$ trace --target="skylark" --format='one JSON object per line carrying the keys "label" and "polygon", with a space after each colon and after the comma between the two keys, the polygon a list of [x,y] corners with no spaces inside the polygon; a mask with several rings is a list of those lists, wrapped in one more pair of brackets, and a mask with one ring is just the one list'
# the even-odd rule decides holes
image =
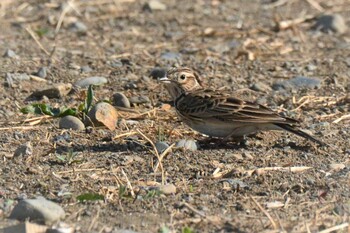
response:
{"label": "skylark", "polygon": [[326,144],[299,129],[299,121],[288,117],[285,117],[274,111],[264,106],[250,102],[234,97],[228,93],[203,88],[200,78],[195,72],[188,68],[182,67],[180,68],[173,68],[168,71],[166,77],[160,79],[174,101],[175,108],[181,120],[191,128],[203,134],[213,137],[225,138],[236,137],[241,137],[245,135],[253,134],[260,131],[273,130],[285,130],[322,145]]}

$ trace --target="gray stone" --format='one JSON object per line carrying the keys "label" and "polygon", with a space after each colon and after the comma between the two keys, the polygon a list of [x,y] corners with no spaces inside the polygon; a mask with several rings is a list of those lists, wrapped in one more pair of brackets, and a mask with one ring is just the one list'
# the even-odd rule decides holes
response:
{"label": "gray stone", "polygon": [[318,19],[314,27],[316,30],[320,30],[324,32],[333,32],[341,34],[345,33],[347,31],[347,27],[346,23],[344,19],[341,15],[337,14],[333,14],[331,15],[324,15],[318,18]]}
{"label": "gray stone", "polygon": [[194,151],[196,151],[198,149],[198,145],[197,144],[194,140],[190,139],[184,139],[180,140],[180,141],[176,143],[176,147],[183,148],[187,150]]}
{"label": "gray stone", "polygon": [[85,128],[85,127],[82,121],[78,118],[74,116],[68,115],[69,116],[62,117],[59,122],[59,128],[62,129],[67,129],[80,130],[84,130]]}
{"label": "gray stone", "polygon": [[266,92],[264,93],[271,91],[271,87],[266,84],[262,82],[256,82],[258,83],[254,83],[251,87],[252,90],[262,92]]}
{"label": "gray stone", "polygon": [[90,68],[87,64],[86,66],[82,66],[81,68],[81,72],[84,73],[88,73],[94,70],[91,69],[93,68]]}
{"label": "gray stone", "polygon": [[167,195],[171,194],[175,194],[176,192],[176,186],[172,184],[168,184],[164,185],[160,185],[158,188],[162,193]]}
{"label": "gray stone", "polygon": [[33,151],[33,146],[32,148],[31,142],[26,142],[28,143],[23,144],[18,147],[17,148],[14,153],[15,158],[16,157],[19,156],[27,156],[32,155]]}
{"label": "gray stone", "polygon": [[167,9],[166,5],[161,2],[157,0],[151,0],[145,4],[143,8],[145,9],[143,10],[156,11],[162,11]]}
{"label": "gray stone", "polygon": [[155,146],[159,154],[160,154],[170,146],[166,143],[161,141],[159,141],[155,143]]}
{"label": "gray stone", "polygon": [[26,199],[19,202],[14,208],[11,213],[9,218],[18,220],[23,221],[27,219],[41,223],[50,224],[58,221],[64,218],[65,213],[61,206],[57,204],[42,197],[38,197],[37,199]]}
{"label": "gray stone", "polygon": [[163,60],[170,62],[176,62],[180,60],[181,60],[181,54],[173,52],[165,52],[161,54],[160,58]]}
{"label": "gray stone", "polygon": [[15,81],[26,81],[30,80],[30,76],[28,74],[24,73],[6,73],[6,80],[12,79],[10,80]]}
{"label": "gray stone", "polygon": [[70,30],[75,32],[82,33],[86,33],[88,29],[88,28],[83,22],[77,21],[75,22],[74,22],[69,26]]}
{"label": "gray stone", "polygon": [[74,84],[82,88],[85,88],[89,86],[90,85],[94,85],[99,86],[97,85],[102,85],[108,82],[107,78],[103,77],[96,76],[90,77],[89,77],[78,81]]}
{"label": "gray stone", "polygon": [[69,84],[59,83],[61,84],[56,84],[53,86],[46,89],[40,90],[38,90],[34,92],[28,97],[29,99],[34,98],[41,98],[44,96],[48,97],[49,99],[54,98],[61,98],[65,96],[71,91],[72,87],[72,85],[68,83]]}
{"label": "gray stone", "polygon": [[116,106],[127,108],[130,108],[130,104],[129,100],[123,93],[119,92],[113,95],[113,104]]}
{"label": "gray stone", "polygon": [[15,52],[13,50],[9,49],[7,49],[4,54],[3,57],[14,58],[17,56]]}
{"label": "gray stone", "polygon": [[149,97],[143,95],[141,96],[134,96],[129,99],[130,101],[130,103],[135,104],[140,104],[149,103],[150,101]]}
{"label": "gray stone", "polygon": [[43,67],[39,68],[38,72],[36,74],[38,77],[45,78],[47,77],[47,67]]}
{"label": "gray stone", "polygon": [[165,69],[161,68],[153,68],[150,73],[150,77],[155,78],[153,79],[157,79],[165,77],[167,72]]}
{"label": "gray stone", "polygon": [[292,90],[294,91],[304,89],[312,89],[319,88],[321,85],[321,80],[316,78],[312,78],[301,76],[299,76],[288,80],[280,81],[274,83],[272,88],[275,90]]}

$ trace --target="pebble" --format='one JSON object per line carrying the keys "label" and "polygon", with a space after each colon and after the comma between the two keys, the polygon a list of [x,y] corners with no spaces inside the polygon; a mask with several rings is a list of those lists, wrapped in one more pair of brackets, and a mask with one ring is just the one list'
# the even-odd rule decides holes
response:
{"label": "pebble", "polygon": [[84,79],[78,80],[74,85],[79,87],[81,88],[85,88],[89,86],[90,85],[94,85],[96,86],[106,84],[108,82],[107,78],[103,77],[95,76],[91,77],[89,77]]}
{"label": "pebble", "polygon": [[166,185],[162,185],[158,186],[159,192],[160,190],[163,194],[167,195],[174,194],[176,193],[176,186],[172,184],[168,184]]}
{"label": "pebble", "polygon": [[32,148],[31,142],[26,142],[26,143],[21,145],[18,147],[17,148],[14,153],[14,157],[21,156],[27,156],[32,155],[33,151],[33,146]]}
{"label": "pebble", "polygon": [[4,54],[3,57],[14,58],[18,55],[12,50],[11,49],[7,49]]}
{"label": "pebble", "polygon": [[161,54],[160,58],[163,60],[170,62],[176,62],[180,60],[181,60],[181,55],[179,53],[171,52],[165,52]]}
{"label": "pebble", "polygon": [[144,10],[155,11],[162,11],[167,9],[167,6],[161,2],[157,0],[151,0],[145,4],[143,8]]}
{"label": "pebble", "polygon": [[158,153],[160,154],[164,152],[169,146],[167,143],[161,141],[157,141],[155,144],[155,146],[157,150]]}
{"label": "pebble", "polygon": [[347,31],[347,27],[346,23],[344,19],[341,15],[337,14],[334,14],[330,15],[324,15],[318,18],[318,19],[314,27],[316,30],[320,30],[327,33],[329,32],[333,32],[341,34],[345,33]]}
{"label": "pebble", "polygon": [[130,104],[129,100],[123,93],[119,92],[118,92],[113,95],[113,104],[116,106],[127,108],[130,108]]}
{"label": "pebble", "polygon": [[150,77],[155,78],[153,79],[157,79],[165,77],[167,72],[166,69],[162,68],[160,68],[156,67],[158,68],[153,68],[150,73]]}
{"label": "pebble", "polygon": [[313,71],[317,69],[317,66],[316,66],[312,64],[308,64],[306,67],[306,70],[309,71]]}
{"label": "pebble", "polygon": [[258,83],[254,83],[251,87],[252,90],[262,92],[268,93],[267,92],[271,91],[271,87],[268,85],[262,82],[256,82]]}
{"label": "pebble", "polygon": [[91,110],[89,111],[88,116],[85,121],[85,125],[98,127],[99,126],[105,126],[109,129],[111,130],[115,130],[117,119],[118,121],[118,115],[117,111],[114,106],[108,103],[104,102],[100,102],[93,106]]}
{"label": "pebble", "polygon": [[88,73],[94,70],[89,66],[87,64],[86,66],[82,66],[80,69],[82,73]]}
{"label": "pebble", "polygon": [[6,80],[10,79],[14,81],[26,81],[30,80],[30,76],[28,74],[24,73],[6,73]]}
{"label": "pebble", "polygon": [[18,220],[23,221],[27,219],[38,222],[42,223],[49,224],[56,222],[65,217],[65,213],[61,206],[53,202],[48,200],[43,197],[39,197],[35,199],[26,199],[19,202],[14,208],[11,213],[9,218]]}
{"label": "pebble", "polygon": [[149,97],[147,96],[142,95],[140,96],[134,96],[129,99],[130,103],[135,104],[140,104],[149,103],[150,101]]}
{"label": "pebble", "polygon": [[47,67],[43,67],[39,68],[39,69],[36,74],[36,76],[43,78],[46,78],[47,76]]}
{"label": "pebble", "polygon": [[293,91],[304,89],[312,89],[319,88],[321,85],[321,80],[316,78],[312,78],[301,76],[300,76],[287,80],[275,82],[272,87],[275,90],[295,90]]}
{"label": "pebble", "polygon": [[62,117],[59,122],[59,128],[62,129],[68,129],[79,130],[83,130],[85,129],[85,125],[83,123],[80,119],[74,116],[68,115],[69,116]]}
{"label": "pebble", "polygon": [[69,27],[71,31],[77,32],[80,33],[86,33],[88,29],[88,28],[83,22],[77,21],[72,23],[71,23]]}
{"label": "pebble", "polygon": [[50,99],[55,98],[61,98],[65,96],[71,91],[72,87],[72,85],[68,83],[69,84],[62,83],[58,83],[60,84],[55,84],[55,85],[46,89],[40,90],[38,90],[34,92],[28,97],[29,99],[34,98],[41,98],[44,96],[45,96]]}
{"label": "pebble", "polygon": [[180,140],[180,141],[176,143],[176,147],[183,148],[187,150],[194,151],[198,150],[198,146],[196,142],[194,140],[190,139],[184,139]]}

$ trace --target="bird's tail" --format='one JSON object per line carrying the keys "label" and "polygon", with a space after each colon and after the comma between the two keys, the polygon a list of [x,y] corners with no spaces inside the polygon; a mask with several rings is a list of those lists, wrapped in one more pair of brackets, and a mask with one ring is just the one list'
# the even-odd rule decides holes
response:
{"label": "bird's tail", "polygon": [[299,136],[309,140],[317,143],[322,146],[327,146],[329,145],[315,138],[307,133],[302,131],[303,130],[298,129],[295,127],[291,125],[287,124],[278,124],[278,123],[274,125],[276,125],[281,128],[287,131],[295,134]]}

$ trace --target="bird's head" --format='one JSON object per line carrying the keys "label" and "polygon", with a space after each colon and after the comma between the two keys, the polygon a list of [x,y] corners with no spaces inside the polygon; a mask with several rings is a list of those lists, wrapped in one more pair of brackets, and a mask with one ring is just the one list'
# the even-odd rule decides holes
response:
{"label": "bird's head", "polygon": [[197,73],[190,69],[185,67],[181,67],[177,68],[171,68],[171,69],[167,71],[166,77],[160,79],[160,81],[164,83],[166,88],[173,99],[175,99],[184,92],[189,92],[201,89],[203,88],[201,82],[201,81]]}

